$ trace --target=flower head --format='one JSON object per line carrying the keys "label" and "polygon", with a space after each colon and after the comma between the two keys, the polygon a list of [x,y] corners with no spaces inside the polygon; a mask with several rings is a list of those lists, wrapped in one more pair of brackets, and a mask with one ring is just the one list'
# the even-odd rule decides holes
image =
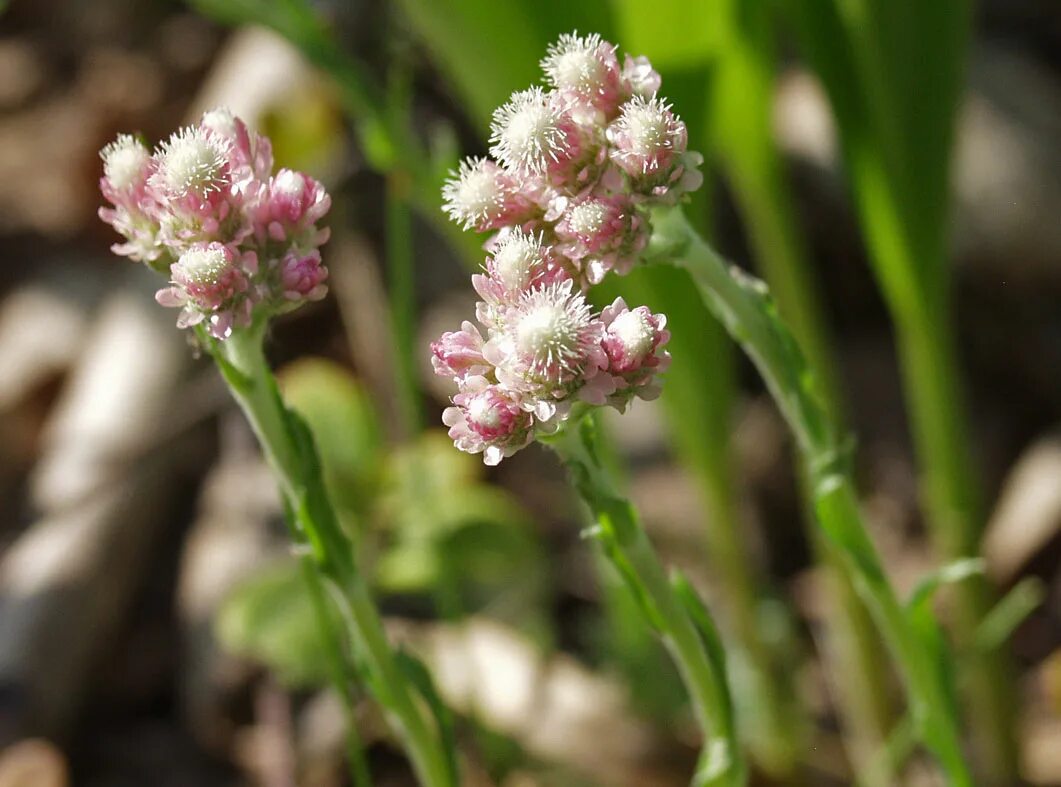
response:
{"label": "flower head", "polygon": [[219,242],[193,244],[171,267],[172,286],[158,291],[155,298],[162,306],[182,308],[177,327],[189,327],[206,321],[209,332],[217,338],[227,338],[234,326],[249,323],[251,301],[248,295],[248,274],[256,271],[256,260],[251,256],[241,259],[228,247]]}
{"label": "flower head", "polygon": [[498,319],[497,309],[513,304],[524,291],[571,278],[570,273],[550,247],[544,245],[542,234],[528,233],[517,227],[502,234],[493,245],[492,256],[488,258],[485,265],[486,275],[476,274],[472,276],[472,284],[489,309],[480,309],[484,322],[493,325]]}
{"label": "flower head", "polygon": [[157,170],[150,182],[165,198],[178,199],[191,195],[202,197],[219,192],[230,183],[229,155],[230,147],[226,139],[199,126],[185,127],[174,133],[166,142],[162,143],[156,156]]}
{"label": "flower head", "polygon": [[125,242],[112,245],[114,253],[151,264],[162,256],[164,249],[159,236],[159,225],[155,203],[148,191],[147,184],[155,168],[155,162],[145,145],[131,135],[122,134],[102,149],[100,155],[103,162],[103,175],[100,180],[100,190],[112,206],[99,208],[99,217],[126,238]]}
{"label": "flower head", "polygon": [[686,126],[671,112],[671,107],[656,97],[646,98],[640,95],[636,95],[623,105],[619,119],[609,128],[608,136],[613,145],[612,158],[626,173],[634,177],[654,176],[672,166],[677,156],[684,152],[687,142]]}
{"label": "flower head", "polygon": [[581,262],[584,276],[589,284],[598,284],[609,270],[622,274],[629,272],[647,241],[647,226],[629,199],[620,195],[606,197],[589,197],[573,202],[567,206],[555,228],[555,232],[562,242],[560,248],[569,258]]}
{"label": "flower head", "polygon": [[519,177],[538,176],[553,184],[563,184],[570,180],[585,181],[590,175],[590,167],[597,163],[599,147],[585,131],[580,128],[560,98],[537,87],[513,94],[507,103],[495,111],[491,128],[491,153],[508,169]]}
{"label": "flower head", "polygon": [[458,449],[471,453],[483,453],[485,465],[496,465],[504,458],[524,447],[531,441],[533,430],[533,417],[521,405],[518,395],[481,377],[468,377],[453,400],[454,405],[443,412],[443,423],[450,427],[449,434]]}
{"label": "flower head", "polygon": [[555,401],[569,396],[607,364],[607,358],[600,346],[604,326],[593,314],[582,293],[572,290],[573,281],[567,280],[524,292],[517,303],[509,308],[505,314],[503,331],[488,341],[484,348],[484,357],[497,367],[497,380],[514,390],[524,392],[537,401],[532,406],[543,420],[550,418],[555,410]]}
{"label": "flower head", "polygon": [[615,381],[617,387],[611,403],[621,408],[634,395],[644,399],[652,399],[658,395],[659,387],[655,376],[669,366],[671,355],[661,348],[669,342],[670,332],[666,330],[666,316],[653,314],[645,305],[629,310],[624,300],[620,297],[602,311],[601,319],[607,329],[601,344],[608,357],[608,373]]}
{"label": "flower head", "polygon": [[494,162],[481,157],[464,159],[455,173],[451,171],[442,191],[444,202],[443,208],[453,221],[460,223],[464,228],[482,232],[498,228],[526,216],[531,206],[530,201],[517,188],[512,178]]}
{"label": "flower head", "polygon": [[432,365],[436,374],[443,377],[450,377],[459,382],[470,376],[483,376],[491,373],[492,367],[482,355],[484,340],[478,329],[471,322],[463,321],[460,331],[443,333],[439,340],[431,344]]}
{"label": "flower head", "polygon": [[635,265],[652,232],[647,207],[672,203],[701,184],[701,155],[687,150],[687,130],[668,104],[656,95],[662,81],[647,58],[626,56],[621,70],[615,46],[594,35],[562,35],[540,62],[551,90],[535,87],[517,93],[493,114],[490,152],[495,159],[467,159],[444,186],[445,211],[467,229],[496,232],[484,244],[489,253],[482,272],[472,275],[479,327],[466,321],[459,332],[446,333],[431,346],[435,373],[454,379],[460,390],[443,416],[458,449],[479,452],[491,465],[526,444],[534,436],[559,428],[576,401],[623,410],[633,398],[652,399],[659,391],[658,375],[668,366],[666,318],[642,306],[631,310],[620,297],[598,317],[591,310],[584,293],[612,270],[623,275]]}
{"label": "flower head", "polygon": [[608,127],[607,136],[611,146],[610,157],[630,178],[633,188],[642,195],[661,201],[674,202],[680,195],[699,188],[703,180],[697,168],[703,160],[699,153],[687,152],[687,131],[684,123],[672,112],[671,107],[659,98],[634,95],[622,108],[619,118]]}
{"label": "flower head", "polygon": [[98,212],[125,240],[112,249],[170,276],[170,285],[157,292],[156,299],[164,305],[182,309],[177,323],[182,327],[201,325],[215,338],[226,339],[234,328],[249,324],[254,310],[272,315],[325,296],[327,275],[318,250],[328,237],[328,230],[317,226],[330,207],[330,198],[319,182],[301,173],[283,169],[272,177],[271,143],[226,109],[215,109],[204,114],[199,124],[176,131],[152,153],[132,136],[123,135],[103,149],[102,193],[111,204]]}
{"label": "flower head", "polygon": [[144,197],[145,187],[153,169],[153,162],[150,152],[145,145],[131,135],[121,134],[112,142],[103,148],[100,154],[104,167],[104,173],[100,188],[112,202],[136,206]]}
{"label": "flower head", "polygon": [[609,117],[613,114],[619,102],[621,92],[620,71],[614,45],[605,42],[596,34],[581,37],[576,33],[561,35],[558,41],[550,46],[541,66],[550,84],[563,96],[575,105],[583,104]]}

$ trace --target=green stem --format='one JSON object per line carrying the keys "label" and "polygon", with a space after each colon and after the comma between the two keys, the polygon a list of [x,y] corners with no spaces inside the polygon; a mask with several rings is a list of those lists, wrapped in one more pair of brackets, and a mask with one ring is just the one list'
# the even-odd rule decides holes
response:
{"label": "green stem", "polygon": [[328,498],[315,449],[306,427],[285,406],[263,352],[265,321],[260,319],[251,327],[237,331],[225,342],[208,344],[228,385],[252,426],[294,518],[298,533],[308,548],[316,572],[324,587],[332,586],[358,663],[365,667],[373,691],[406,748],[420,782],[427,787],[454,787],[451,759],[440,742],[439,732],[401,673],[362,574],[356,569],[351,542],[342,531]]}
{"label": "green stem", "polygon": [[734,680],[735,697],[743,713],[741,731],[757,764],[774,778],[791,781],[806,742],[807,724],[797,705],[790,672],[784,669],[793,651],[782,638],[767,639],[762,609],[768,592],[745,539],[736,500],[730,441],[735,384],[734,351],[724,330],[702,304],[685,271],[659,268],[635,273],[623,280],[624,297],[645,303],[655,303],[668,314],[672,336],[669,348],[676,361],[669,369],[662,397],[673,446],[698,482],[706,510],[705,533],[711,567],[719,580],[720,621],[739,649],[729,653],[744,662],[744,680]]}
{"label": "green stem", "polygon": [[[341,701],[346,729],[346,749],[351,781],[355,787],[372,787],[372,780],[362,742],[357,729],[355,707],[351,695],[351,684],[348,667],[342,651],[342,637],[338,631],[324,592],[320,577],[312,560],[307,554],[300,557],[300,569],[311,600],[317,625],[324,634],[324,643],[330,679]],[[292,538],[298,537],[292,520]]]}
{"label": "green stem", "polygon": [[874,617],[904,679],[911,710],[923,740],[956,787],[973,784],[961,748],[958,722],[940,666],[909,618],[886,577],[876,550],[864,527],[846,460],[848,445],[821,405],[816,383],[790,333],[778,319],[762,284],[733,270],[693,230],[680,209],[657,209],[653,215],[654,234],[645,258],[651,261],[675,263],[688,269],[707,304],[756,365],[795,437],[811,482],[818,519],[826,534],[843,553],[846,571]]}
{"label": "green stem", "polygon": [[[781,172],[781,163],[770,133],[755,135],[759,142],[758,156],[743,155],[741,145],[734,143],[729,164],[736,195],[751,230],[750,237],[781,314],[807,356],[808,364],[817,373],[823,404],[840,424],[844,411],[834,355],[825,323],[819,293],[811,274]],[[831,665],[837,705],[843,720],[846,746],[854,769],[858,770],[872,759],[880,763],[864,779],[866,787],[883,787],[896,783],[896,777],[875,754],[885,743],[893,720],[884,673],[884,662],[869,616],[839,564],[840,557],[829,540],[822,538],[814,519],[812,489],[805,483],[801,489],[806,505],[805,522],[814,552],[832,592],[827,595],[830,611],[824,637],[822,657]]]}
{"label": "green stem", "polygon": [[746,783],[747,776],[737,735],[732,704],[721,658],[712,656],[710,649],[718,637],[709,618],[710,633],[699,630],[692,615],[675,591],[631,504],[617,493],[594,449],[590,435],[592,422],[574,414],[556,435],[539,439],[553,447],[570,471],[581,496],[597,518],[599,536],[606,554],[638,600],[677,666],[690,695],[697,720],[706,738],[694,786],[699,787],[739,787]]}
{"label": "green stem", "polygon": [[[772,69],[762,60],[763,54],[752,47],[743,57],[749,62],[732,64],[729,68],[748,69],[743,78],[733,79],[732,74],[720,75],[720,92],[726,94],[753,84],[763,96],[750,142],[744,125],[725,139],[731,139],[725,164],[750,231],[750,239],[780,311],[817,374],[823,402],[839,423],[844,410],[834,356],[818,289],[810,272],[783,178],[781,161],[767,123]],[[832,591],[828,596],[830,612],[823,640],[822,657],[831,666],[837,706],[842,718],[849,757],[856,770],[873,758],[884,743],[893,720],[885,682],[882,656],[869,617],[838,563],[838,555],[814,523],[812,491],[805,483],[801,489],[806,504],[805,521],[817,560]],[[866,787],[882,787],[896,783],[895,774],[888,774],[885,761],[867,777]],[[724,106],[732,108],[744,100],[740,95],[731,95]]]}

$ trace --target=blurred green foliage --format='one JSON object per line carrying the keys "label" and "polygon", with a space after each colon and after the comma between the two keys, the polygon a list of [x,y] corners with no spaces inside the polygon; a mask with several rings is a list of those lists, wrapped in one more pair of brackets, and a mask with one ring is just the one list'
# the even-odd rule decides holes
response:
{"label": "blurred green foliage", "polygon": [[284,684],[294,687],[326,684],[329,678],[329,667],[324,636],[317,624],[311,601],[298,565],[295,561],[285,561],[240,583],[226,598],[215,619],[214,628],[219,641],[230,652],[253,659],[267,665]]}

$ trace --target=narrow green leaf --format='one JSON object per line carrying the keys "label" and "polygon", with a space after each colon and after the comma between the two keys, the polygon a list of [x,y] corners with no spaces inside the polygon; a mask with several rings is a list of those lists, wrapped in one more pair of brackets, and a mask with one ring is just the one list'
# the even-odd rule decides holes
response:
{"label": "narrow green leaf", "polygon": [[394,655],[397,665],[410,683],[427,703],[437,728],[442,749],[445,754],[450,783],[455,785],[460,783],[458,764],[456,758],[457,746],[452,713],[439,695],[430,672],[419,658],[405,650],[400,650]]}
{"label": "narrow green leaf", "polygon": [[906,605],[908,610],[913,610],[928,604],[934,595],[942,586],[957,583],[974,576],[982,575],[985,569],[985,561],[980,558],[968,558],[954,561],[943,566],[922,578],[911,593]]}
{"label": "narrow green leaf", "polygon": [[1043,603],[1046,593],[1045,584],[1037,577],[1026,577],[1015,585],[987,614],[980,622],[974,641],[975,648],[981,652],[989,652],[1002,647],[1012,634],[1031,613]]}

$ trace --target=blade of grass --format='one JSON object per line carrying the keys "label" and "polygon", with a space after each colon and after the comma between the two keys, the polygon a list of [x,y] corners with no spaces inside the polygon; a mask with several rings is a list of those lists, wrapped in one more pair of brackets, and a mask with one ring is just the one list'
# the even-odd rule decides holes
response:
{"label": "blade of grass", "polygon": [[[791,0],[788,4],[806,54],[824,84],[837,119],[846,164],[873,267],[895,322],[900,364],[922,480],[923,509],[938,551],[948,561],[978,554],[983,521],[954,337],[946,243],[950,155],[971,15],[969,2],[927,4],[904,0],[847,0],[843,3]],[[980,653],[973,646],[979,622],[991,606],[992,591],[982,578],[955,588],[954,621],[959,647],[970,652],[965,669],[970,721],[986,782],[1009,784],[1017,773],[1012,677],[1005,650]]]}
{"label": "blade of grass", "polygon": [[[406,168],[394,166],[386,175],[385,198],[385,256],[389,279],[390,313],[395,352],[394,361],[397,389],[399,393],[404,435],[406,439],[420,432],[423,424],[416,366],[417,351],[416,344],[417,309],[414,286],[415,279],[412,218],[409,202],[413,179]],[[388,78],[388,109],[396,126],[409,123],[410,77],[405,59],[399,53],[392,56]]]}

